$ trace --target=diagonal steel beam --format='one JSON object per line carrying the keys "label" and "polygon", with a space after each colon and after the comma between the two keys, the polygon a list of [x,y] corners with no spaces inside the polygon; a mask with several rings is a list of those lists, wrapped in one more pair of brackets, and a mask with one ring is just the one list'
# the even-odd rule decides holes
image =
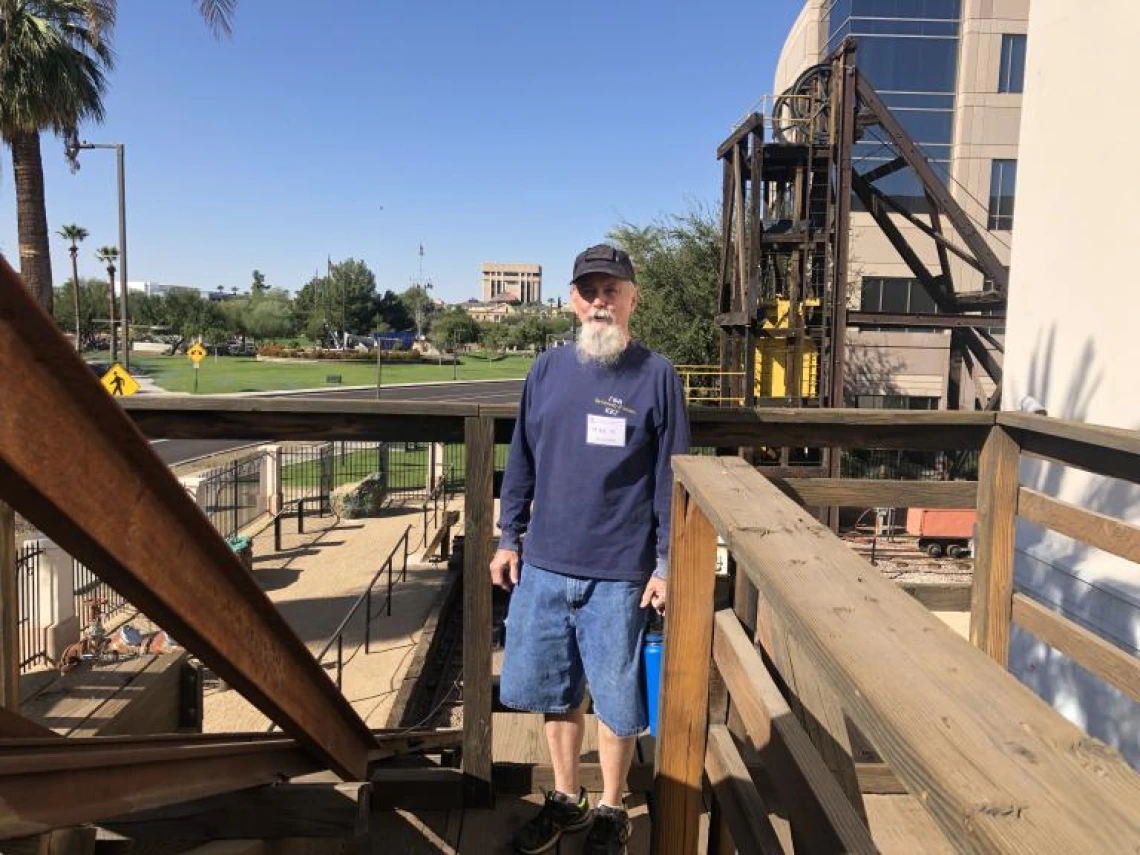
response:
{"label": "diagonal steel beam", "polygon": [[57,330],[53,321],[34,303],[11,268],[0,259],[0,371],[6,395],[0,411],[0,497],[151,617],[286,731],[345,777],[359,779],[366,775],[368,752],[377,746],[370,731],[257,584],[123,412]]}
{"label": "diagonal steel beam", "polygon": [[934,171],[926,157],[863,76],[859,75],[857,79],[858,95],[864,107],[871,111],[900,154],[912,168],[926,191],[934,197],[944,214],[983,267],[984,275],[991,279],[998,291],[1004,295],[1008,286],[1009,269],[1000,260]]}

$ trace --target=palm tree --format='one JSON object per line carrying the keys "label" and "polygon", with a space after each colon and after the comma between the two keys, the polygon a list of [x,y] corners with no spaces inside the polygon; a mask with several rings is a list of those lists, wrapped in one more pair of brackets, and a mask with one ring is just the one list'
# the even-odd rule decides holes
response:
{"label": "palm tree", "polygon": [[0,13],[0,137],[11,148],[17,204],[17,220],[21,275],[38,302],[51,313],[53,288],[39,133],[47,128],[62,135],[73,130],[81,120],[102,119],[105,72],[114,61],[108,41],[100,33],[114,22],[114,4],[98,0],[1,0]]}
{"label": "palm tree", "polygon": [[57,235],[71,242],[69,249],[73,270],[73,291],[75,315],[75,342],[77,351],[81,351],[80,328],[79,283],[77,264],[78,244],[88,237],[88,231],[79,225],[71,224],[62,226]]}
{"label": "palm tree", "polygon": [[[117,12],[117,0],[0,0],[0,138],[11,148],[16,195],[20,269],[26,285],[49,315],[52,307],[53,287],[39,134],[45,129],[73,139],[81,121],[101,121],[104,114],[102,98],[106,82],[105,74],[114,64],[109,39]],[[215,35],[229,35],[238,0],[195,0],[202,17]],[[75,149],[68,148],[68,156],[76,169]]]}
{"label": "palm tree", "polygon": [[118,248],[113,246],[105,246],[97,249],[95,254],[97,259],[105,264],[108,275],[111,337],[110,344],[110,359],[112,363],[117,362],[117,347],[115,317],[115,280],[116,264],[119,254]]}

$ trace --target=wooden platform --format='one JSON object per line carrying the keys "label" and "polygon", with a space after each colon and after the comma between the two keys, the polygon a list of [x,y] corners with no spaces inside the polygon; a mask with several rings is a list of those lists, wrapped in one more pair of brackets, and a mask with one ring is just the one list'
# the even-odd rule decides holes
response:
{"label": "wooden platform", "polygon": [[64,736],[79,737],[133,734],[141,735],[177,731],[179,720],[180,672],[189,655],[184,651],[152,655],[135,656],[101,664],[84,663],[68,674],[60,675],[53,671],[38,672],[21,677],[21,715]]}

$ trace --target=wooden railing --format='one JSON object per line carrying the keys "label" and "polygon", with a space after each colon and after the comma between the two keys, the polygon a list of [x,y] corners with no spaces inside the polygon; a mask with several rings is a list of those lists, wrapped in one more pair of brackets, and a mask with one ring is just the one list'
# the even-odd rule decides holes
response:
{"label": "wooden railing", "polygon": [[[1015,513],[1135,561],[1137,528],[1033,493],[1017,485],[1018,454],[1025,452],[1140,482],[1140,436],[1022,415],[1000,415],[985,436],[978,487],[979,530],[972,635],[985,656],[879,573],[759,472],[738,458],[676,458],[669,629],[664,656],[655,792],[654,851],[664,854],[698,852],[703,781],[714,794],[707,851],[757,852],[877,851],[876,833],[900,834],[877,823],[864,802],[865,794],[887,792],[912,801],[906,830],[912,851],[951,847],[969,851],[1079,852],[1128,851],[1140,844],[1140,777],[1117,754],[1064,719],[1003,668],[1012,618],[1117,687],[1135,690],[1139,669],[1133,657],[1012,590]],[[730,549],[736,574],[734,608],[714,612],[713,579],[718,536]],[[845,502],[843,483],[821,479],[791,493],[808,502]],[[855,762],[869,746],[878,754],[876,763]]]}
{"label": "wooden railing", "polygon": [[980,528],[974,577],[971,640],[997,662],[1007,664],[1011,624],[1018,625],[1103,680],[1140,703],[1140,660],[1026,594],[1015,591],[1013,576],[1015,523],[1018,518],[1140,565],[1140,527],[1060,500],[1019,484],[1018,474],[1023,454],[1140,485],[1140,433],[1088,425],[1026,414],[999,414],[984,447],[980,463],[979,511],[985,514],[988,524]]}
{"label": "wooden railing", "polygon": [[[677,504],[692,520],[676,527],[675,559],[695,569],[675,571],[669,649],[703,650],[683,679],[667,652],[668,700],[695,692],[702,699],[684,709],[662,710],[659,781],[683,781],[683,788],[662,792],[657,824],[668,830],[697,804],[690,782],[707,775],[717,795],[716,835],[730,835],[743,851],[743,827],[760,828],[757,851],[767,851],[775,840],[831,841],[855,850],[867,845],[868,833],[858,796],[870,789],[926,794],[926,804],[951,839],[978,848],[1009,846],[1023,827],[1037,828],[1039,814],[1070,815],[1021,800],[1021,787],[1040,763],[1052,777],[1025,798],[1047,792],[1099,818],[1135,789],[1130,773],[1019,687],[992,662],[949,638],[919,602],[881,578],[787,497],[808,505],[979,507],[981,524],[973,635],[993,659],[1004,657],[1012,619],[1132,694],[1137,684],[1134,659],[1014,593],[1012,585],[1012,513],[1056,527],[1136,560],[1136,528],[1076,511],[1018,486],[1014,453],[1043,456],[1140,482],[1140,450],[1135,435],[1016,415],[797,410],[695,410],[691,414],[694,444],[722,449],[792,447],[985,450],[979,482],[903,482],[808,478],[795,467],[766,469],[764,504],[776,507],[797,538],[790,538],[772,518],[754,515],[751,477],[718,501],[716,517],[689,487]],[[461,773],[440,768],[429,801],[434,806],[489,804],[493,800],[491,592],[486,577],[493,526],[493,445],[510,439],[515,407],[397,402],[152,397],[124,404],[135,423],[149,438],[379,439],[466,443],[464,603],[464,732]],[[708,557],[723,524],[737,565],[734,613],[714,616]],[[954,738],[997,764],[998,789],[966,758],[968,787],[945,768],[965,752],[928,711],[969,692],[973,709],[953,708]],[[1029,757],[1017,753],[1023,738],[1006,725],[1026,721],[1069,751],[1069,782],[1058,781],[1054,748],[1032,744]],[[882,762],[851,762],[855,752],[845,726],[850,717],[881,755]],[[145,443],[91,435],[116,454],[107,461],[148,459]],[[267,697],[285,693],[271,681],[281,664],[257,661],[245,668]],[[1114,792],[1090,804],[1086,767],[1101,771]],[[43,454],[28,464],[28,471],[66,483]],[[691,604],[701,604],[699,627],[684,629]],[[760,767],[771,784],[756,792],[752,785]],[[745,466],[707,458],[697,468]],[[160,465],[147,463],[146,480],[157,485]],[[318,719],[312,730],[322,737],[333,730]],[[689,845],[689,827],[668,845]],[[856,615],[870,635],[852,634]],[[686,746],[679,765],[669,744]],[[82,527],[74,520],[67,534],[81,539]],[[1105,820],[1102,834],[1122,830]],[[47,375],[37,388],[54,388]],[[779,539],[788,542],[764,558]]]}

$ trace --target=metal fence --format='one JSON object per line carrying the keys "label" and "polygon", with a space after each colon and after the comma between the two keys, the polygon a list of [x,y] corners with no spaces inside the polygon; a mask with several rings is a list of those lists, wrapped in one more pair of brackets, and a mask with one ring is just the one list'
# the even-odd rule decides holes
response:
{"label": "metal fence", "polygon": [[842,455],[840,463],[840,477],[879,480],[915,480],[936,481],[977,479],[979,453],[975,451],[947,452],[940,451],[884,450],[846,450]]}
{"label": "metal fence", "polygon": [[224,538],[232,537],[246,525],[261,515],[265,510],[261,487],[264,454],[258,453],[234,461],[206,472],[202,477],[199,488],[199,502],[213,525]]}
{"label": "metal fence", "polygon": [[41,560],[44,550],[37,544],[30,541],[17,549],[15,565],[19,608],[19,671],[25,671],[38,664],[47,662],[46,636],[41,621],[40,597],[41,587],[40,582]]}
{"label": "metal fence", "polygon": [[120,594],[79,561],[72,559],[74,601],[75,613],[80,618],[80,628],[82,631],[84,616],[89,612],[83,606],[86,600],[100,600],[104,602],[102,613],[104,619],[130,607],[129,602]]}
{"label": "metal fence", "polygon": [[285,504],[293,504],[302,499],[318,498],[327,499],[334,487],[333,452],[333,443],[290,444],[282,447],[280,476],[282,497]]}

